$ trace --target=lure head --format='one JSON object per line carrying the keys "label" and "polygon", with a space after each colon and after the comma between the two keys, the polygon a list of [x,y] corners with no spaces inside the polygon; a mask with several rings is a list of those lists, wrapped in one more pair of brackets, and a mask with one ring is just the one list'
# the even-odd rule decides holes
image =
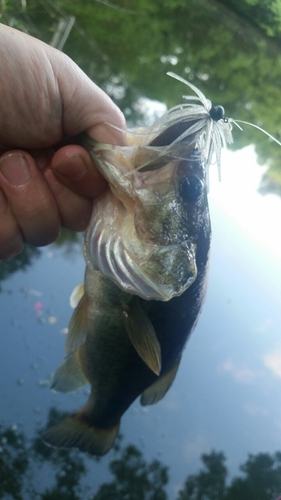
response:
{"label": "lure head", "polygon": [[223,107],[224,106],[218,105],[214,106],[212,106],[209,112],[210,118],[217,122],[220,120],[224,119],[225,111]]}

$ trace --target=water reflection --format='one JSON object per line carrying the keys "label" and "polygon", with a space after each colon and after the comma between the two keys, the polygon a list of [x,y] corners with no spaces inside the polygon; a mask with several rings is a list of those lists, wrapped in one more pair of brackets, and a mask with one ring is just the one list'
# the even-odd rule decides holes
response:
{"label": "water reflection", "polygon": [[[6,428],[1,427],[0,432],[0,498],[6,498],[10,495],[14,499],[32,498],[38,500],[56,499],[75,500],[123,500],[127,498],[139,500],[164,500],[168,498],[166,487],[169,481],[169,467],[158,459],[146,460],[141,450],[134,444],[124,445],[121,434],[114,446],[113,455],[108,465],[110,479],[99,486],[94,494],[90,485],[86,485],[84,480],[90,466],[91,472],[95,473],[98,460],[93,458],[91,462],[86,463],[83,455],[76,451],[59,450],[45,446],[40,439],[28,440],[21,430],[14,427]],[[246,500],[273,500],[281,493],[281,451],[273,454],[264,453],[250,454],[247,460],[240,467],[240,474],[228,482],[227,458],[223,452],[212,450],[201,455],[201,467],[197,473],[187,475],[186,479],[175,495],[175,500]],[[40,473],[47,463],[54,476],[54,480],[44,487],[36,487]],[[51,408],[49,415],[49,425],[59,418],[57,412]]]}
{"label": "water reflection", "polygon": [[[155,456],[169,466],[170,481],[166,486],[168,498],[176,498],[175,489],[182,488],[184,476],[196,475],[197,457],[203,453],[209,455],[210,449],[223,450],[229,459],[227,465],[231,476],[239,474],[236,470],[239,462],[246,462],[245,454],[250,451],[255,458],[259,449],[274,458],[273,450],[280,449],[280,405],[276,396],[280,388],[280,379],[276,347],[279,337],[280,314],[276,302],[281,295],[274,292],[275,280],[280,284],[280,269],[271,260],[272,268],[263,268],[263,256],[245,234],[243,241],[237,228],[226,216],[222,216],[212,200],[214,237],[208,297],[196,331],[189,342],[173,388],[162,401],[143,414],[138,401],[123,419],[124,449],[130,444],[140,449],[142,457],[149,465]],[[1,365],[1,420],[5,432],[15,425],[26,437],[28,444],[38,429],[45,427],[45,419],[51,404],[68,412],[84,404],[87,394],[81,393],[61,401],[62,395],[52,395],[48,384],[51,372],[60,361],[64,340],[63,334],[70,317],[69,296],[75,284],[81,280],[84,270],[82,255],[65,259],[62,250],[53,245],[41,251],[41,256],[33,262],[27,273],[19,270],[4,281],[1,299],[1,345],[5,355]],[[52,489],[53,481],[58,481],[56,467],[46,468],[49,462],[42,457],[42,473],[38,469],[36,459],[33,471],[23,458],[17,466],[16,454],[22,458],[19,447],[8,463],[8,469],[3,461],[4,472],[11,468],[18,473],[18,481],[10,482],[11,487],[27,486],[36,490],[39,479],[45,489]],[[113,483],[105,470],[114,458],[114,451],[98,464],[90,460],[97,468],[94,473],[81,475],[81,489],[86,482],[88,498],[92,498],[103,483]],[[42,321],[34,316],[34,304],[39,301],[44,305]],[[65,450],[57,451],[47,447],[45,452],[53,456],[64,456]],[[78,454],[88,471],[92,470],[87,457]],[[49,312],[58,319],[56,325],[48,322]],[[224,227],[231,228],[226,245]],[[62,485],[65,469],[57,467],[62,473],[59,479]],[[55,411],[49,416],[49,423],[54,422]],[[240,244],[247,254],[239,255]],[[197,491],[198,483],[193,481],[193,492]],[[75,493],[78,498],[85,498],[84,494]],[[241,489],[248,484],[243,479]],[[255,251],[256,261],[251,258]],[[262,268],[266,278],[261,277]],[[23,293],[23,285],[28,290]]]}
{"label": "water reflection", "polygon": [[[23,250],[19,255],[11,259],[4,261],[0,260],[0,281],[6,280],[11,275],[15,273],[19,270],[23,270],[27,271],[28,267],[32,265],[32,261],[39,257],[41,253],[40,249],[27,245],[26,244]],[[1,292],[1,286],[0,289]]]}
{"label": "water reflection", "polygon": [[[28,268],[42,255],[42,249],[25,244],[22,252],[13,258],[6,261],[0,260],[0,281],[6,280],[13,274],[20,270],[23,271],[28,272]],[[67,258],[73,258],[77,253],[81,253],[81,247],[83,240],[83,235],[63,228],[60,235],[54,243],[53,247],[62,248],[64,256]],[[51,247],[50,248],[50,252],[52,252]]]}

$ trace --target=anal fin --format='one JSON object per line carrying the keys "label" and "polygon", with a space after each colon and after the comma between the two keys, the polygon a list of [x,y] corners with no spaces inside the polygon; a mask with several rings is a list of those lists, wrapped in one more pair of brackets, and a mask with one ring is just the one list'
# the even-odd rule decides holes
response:
{"label": "anal fin", "polygon": [[163,398],[171,386],[175,378],[180,363],[180,359],[168,372],[161,376],[150,386],[143,392],[140,401],[143,406],[155,404]]}

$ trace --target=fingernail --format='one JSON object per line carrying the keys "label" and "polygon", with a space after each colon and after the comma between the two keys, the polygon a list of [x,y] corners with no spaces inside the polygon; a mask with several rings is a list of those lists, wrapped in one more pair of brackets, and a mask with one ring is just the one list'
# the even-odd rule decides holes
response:
{"label": "fingernail", "polygon": [[84,160],[81,156],[73,156],[64,159],[52,166],[56,172],[70,180],[76,181],[80,180],[85,177],[88,171],[87,166]]}
{"label": "fingernail", "polygon": [[18,186],[26,184],[31,178],[31,174],[29,166],[25,158],[22,154],[18,153],[11,153],[11,154],[4,156],[0,159],[0,168],[2,173],[6,179],[10,184],[14,186]]}

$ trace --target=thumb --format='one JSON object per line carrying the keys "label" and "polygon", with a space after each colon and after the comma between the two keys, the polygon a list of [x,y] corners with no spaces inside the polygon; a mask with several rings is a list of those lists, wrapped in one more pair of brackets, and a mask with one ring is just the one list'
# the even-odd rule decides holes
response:
{"label": "thumb", "polygon": [[125,144],[125,131],[126,125],[124,116],[120,109],[116,106],[107,94],[88,78],[84,72],[69,58],[64,54],[61,53],[52,49],[50,55],[56,55],[52,61],[53,68],[56,74],[63,107],[63,130],[68,135],[73,136],[85,131],[97,141],[121,145]]}

